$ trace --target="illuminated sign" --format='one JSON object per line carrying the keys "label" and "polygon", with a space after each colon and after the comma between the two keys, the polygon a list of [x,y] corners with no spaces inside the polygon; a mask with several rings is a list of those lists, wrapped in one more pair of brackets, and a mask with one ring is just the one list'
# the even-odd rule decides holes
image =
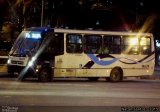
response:
{"label": "illuminated sign", "polygon": [[32,32],[28,33],[25,33],[25,37],[27,38],[40,39],[41,38],[41,34],[37,32]]}

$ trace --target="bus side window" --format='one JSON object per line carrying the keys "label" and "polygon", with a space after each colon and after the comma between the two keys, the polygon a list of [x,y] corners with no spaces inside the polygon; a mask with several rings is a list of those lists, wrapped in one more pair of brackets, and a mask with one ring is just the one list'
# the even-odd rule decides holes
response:
{"label": "bus side window", "polygon": [[97,53],[101,54],[103,52],[100,50],[102,46],[101,47],[102,41],[102,37],[99,35],[85,35],[84,38],[84,51],[85,53],[89,53],[93,54]]}
{"label": "bus side window", "polygon": [[105,36],[104,35],[103,42],[103,49],[106,49],[106,52],[108,48],[108,53],[115,54],[120,54],[121,52],[121,40],[120,36],[109,35]]}
{"label": "bus side window", "polygon": [[120,36],[113,36],[113,45],[112,46],[113,54],[120,54],[121,52],[121,40]]}
{"label": "bus side window", "polygon": [[139,54],[139,47],[135,45],[135,46],[130,47],[128,54],[136,54],[134,55]]}
{"label": "bus side window", "polygon": [[82,53],[82,36],[77,34],[67,34],[66,39],[66,52],[69,53]]}
{"label": "bus side window", "polygon": [[122,50],[123,48],[123,53],[128,54],[134,55],[138,55],[139,53],[139,38],[138,38],[134,36],[133,37],[127,36],[128,37],[124,37],[123,39],[123,43]]}
{"label": "bus side window", "polygon": [[143,36],[140,40],[140,48],[141,54],[142,54],[146,55],[151,53],[151,50],[150,47],[151,49],[150,45],[151,45],[150,41],[151,43],[150,38],[144,37]]}
{"label": "bus side window", "polygon": [[51,41],[47,49],[47,53],[48,52],[52,53],[56,55],[63,54],[64,52],[64,38],[63,34],[59,33],[57,33],[56,35],[55,33],[55,38],[51,40]]}

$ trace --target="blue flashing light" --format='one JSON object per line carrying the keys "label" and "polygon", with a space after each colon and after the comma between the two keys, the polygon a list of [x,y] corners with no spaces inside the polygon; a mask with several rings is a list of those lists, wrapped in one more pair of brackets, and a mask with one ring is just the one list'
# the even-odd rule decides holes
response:
{"label": "blue flashing light", "polygon": [[48,30],[46,27],[45,32]]}

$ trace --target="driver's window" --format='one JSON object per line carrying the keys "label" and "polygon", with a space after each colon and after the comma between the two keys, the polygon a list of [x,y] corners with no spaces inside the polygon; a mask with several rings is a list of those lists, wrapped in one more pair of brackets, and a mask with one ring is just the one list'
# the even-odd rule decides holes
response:
{"label": "driver's window", "polygon": [[49,37],[52,38],[50,43],[49,44],[47,48],[47,52],[57,54],[63,54],[64,52],[64,34],[62,33],[57,33],[53,36],[55,37]]}

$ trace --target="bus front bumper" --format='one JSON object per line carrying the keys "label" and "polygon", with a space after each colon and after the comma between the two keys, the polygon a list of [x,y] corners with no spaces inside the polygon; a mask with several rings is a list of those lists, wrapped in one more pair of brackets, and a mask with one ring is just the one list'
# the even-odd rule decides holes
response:
{"label": "bus front bumper", "polygon": [[25,66],[9,65],[7,65],[8,73],[12,73],[10,74],[17,73],[19,74],[24,71],[25,72],[26,72],[27,75],[31,76],[35,76],[36,75],[33,69],[29,68],[26,70],[25,70]]}

